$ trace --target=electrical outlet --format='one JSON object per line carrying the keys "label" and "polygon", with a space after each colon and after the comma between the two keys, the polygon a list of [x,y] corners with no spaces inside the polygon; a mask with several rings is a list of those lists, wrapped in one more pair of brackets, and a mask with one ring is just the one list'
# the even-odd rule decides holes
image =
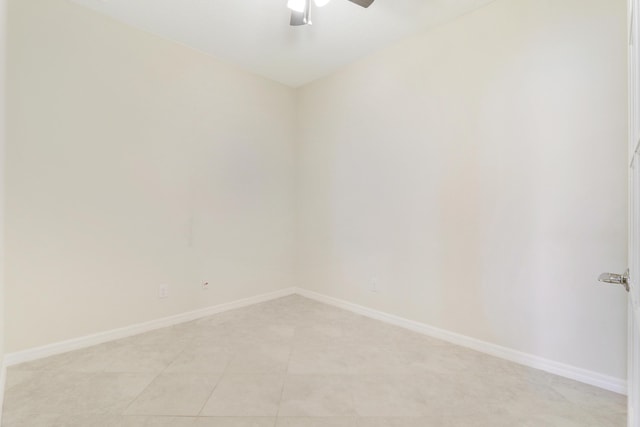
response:
{"label": "electrical outlet", "polygon": [[203,283],[202,281],[202,289],[204,290],[208,290],[209,288],[209,283],[208,281],[204,281]]}
{"label": "electrical outlet", "polygon": [[164,284],[159,286],[159,298],[163,299],[168,297],[168,285],[166,284]]}
{"label": "electrical outlet", "polygon": [[372,277],[370,283],[370,291],[376,293],[378,292],[378,278],[376,277]]}

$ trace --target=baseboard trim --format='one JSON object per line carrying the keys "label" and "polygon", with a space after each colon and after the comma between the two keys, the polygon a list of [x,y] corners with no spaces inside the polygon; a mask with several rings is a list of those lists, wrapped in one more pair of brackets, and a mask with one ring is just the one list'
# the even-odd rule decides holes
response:
{"label": "baseboard trim", "polygon": [[120,339],[198,319],[219,313],[268,301],[294,294],[296,288],[287,288],[276,291],[209,307],[120,328],[81,337],[21,351],[6,354],[4,358],[3,371],[4,375],[4,368],[39,359]]}
{"label": "baseboard trim", "polygon": [[297,287],[295,293],[308,298],[378,320],[401,327],[438,339],[526,366],[544,371],[624,395],[628,393],[626,380],[624,380],[526,353],[438,328],[422,323],[410,320],[315,292]]}
{"label": "baseboard trim", "polygon": [[7,376],[6,375],[7,370],[6,359],[1,357],[0,364],[0,418],[3,412],[3,406],[4,398],[6,387],[6,380]]}

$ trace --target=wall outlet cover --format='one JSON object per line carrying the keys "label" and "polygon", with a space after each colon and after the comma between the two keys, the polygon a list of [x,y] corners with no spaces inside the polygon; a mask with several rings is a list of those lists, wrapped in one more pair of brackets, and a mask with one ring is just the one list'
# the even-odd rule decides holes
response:
{"label": "wall outlet cover", "polygon": [[168,285],[166,284],[164,284],[159,286],[159,298],[163,299],[168,297]]}

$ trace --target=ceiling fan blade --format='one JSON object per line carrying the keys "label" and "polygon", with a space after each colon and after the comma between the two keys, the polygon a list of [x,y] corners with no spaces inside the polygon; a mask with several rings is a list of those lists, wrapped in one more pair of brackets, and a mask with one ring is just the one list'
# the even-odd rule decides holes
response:
{"label": "ceiling fan blade", "polygon": [[375,1],[373,0],[347,0],[349,1],[360,6],[367,8]]}

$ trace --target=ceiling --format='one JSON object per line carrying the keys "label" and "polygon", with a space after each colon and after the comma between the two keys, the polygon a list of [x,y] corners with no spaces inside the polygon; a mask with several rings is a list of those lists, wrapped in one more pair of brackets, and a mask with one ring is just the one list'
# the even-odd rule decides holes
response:
{"label": "ceiling", "polygon": [[73,0],[74,2],[110,16],[117,20],[165,38],[179,42],[224,60],[233,62],[250,71],[293,87],[298,87],[324,76],[395,41],[455,18],[489,3],[494,0],[378,0],[366,10],[345,0],[333,0],[325,7],[312,9],[312,26],[289,27],[289,11],[286,6],[287,0]]}

